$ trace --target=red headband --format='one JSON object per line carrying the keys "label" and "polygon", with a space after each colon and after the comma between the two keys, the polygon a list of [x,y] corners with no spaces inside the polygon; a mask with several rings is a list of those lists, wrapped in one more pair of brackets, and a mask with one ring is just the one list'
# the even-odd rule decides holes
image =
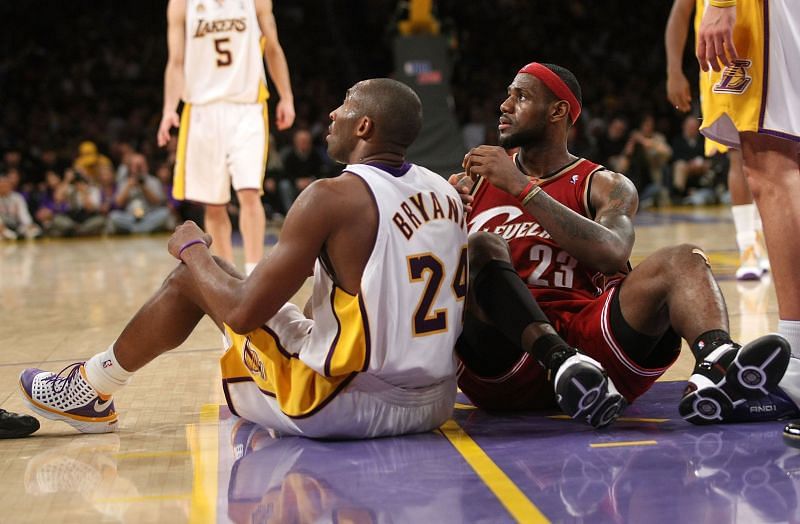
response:
{"label": "red headband", "polygon": [[530,74],[541,80],[556,97],[569,103],[570,107],[569,113],[573,125],[576,122],[581,112],[581,106],[577,99],[564,81],[556,74],[548,68],[537,62],[532,62],[520,69],[518,73],[523,73]]}

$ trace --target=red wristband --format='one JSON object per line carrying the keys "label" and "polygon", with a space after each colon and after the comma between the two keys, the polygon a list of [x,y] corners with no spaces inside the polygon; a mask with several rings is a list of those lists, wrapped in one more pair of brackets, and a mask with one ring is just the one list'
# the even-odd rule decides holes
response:
{"label": "red wristband", "polygon": [[209,247],[204,240],[200,238],[196,238],[187,242],[180,247],[178,255],[178,258],[182,260],[181,256],[184,251],[188,248],[194,245],[198,244],[202,244],[206,247]]}
{"label": "red wristband", "polygon": [[537,185],[535,181],[531,178],[529,182],[517,196],[517,199],[521,201],[525,198],[532,189]]}

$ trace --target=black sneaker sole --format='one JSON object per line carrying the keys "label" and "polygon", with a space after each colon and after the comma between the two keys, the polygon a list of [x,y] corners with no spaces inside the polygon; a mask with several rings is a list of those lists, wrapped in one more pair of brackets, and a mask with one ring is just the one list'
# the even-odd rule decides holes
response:
{"label": "black sneaker sole", "polygon": [[714,424],[724,422],[727,417],[729,417],[734,407],[733,403],[726,393],[720,388],[714,387],[707,387],[692,392],[684,396],[679,404],[679,412],[682,418],[693,424],[700,425]]}
{"label": "black sneaker sole", "polygon": [[785,373],[791,356],[791,349],[787,340],[781,336],[773,334],[768,334],[757,339],[742,347],[726,373],[725,382],[734,399],[736,395],[749,400],[759,399],[775,389]]}
{"label": "black sneaker sole", "polygon": [[583,419],[596,428],[604,427],[614,422],[627,405],[623,397],[617,393],[609,392],[608,387],[608,378],[601,369],[587,362],[579,362],[566,369],[556,385],[556,396],[559,406],[564,413],[575,419]]}
{"label": "black sneaker sole", "polygon": [[792,351],[787,340],[778,335],[770,334],[761,337],[742,347],[728,369],[724,378],[718,384],[690,392],[681,399],[679,410],[680,416],[692,424],[703,425],[724,422],[731,414],[736,404],[748,400],[754,400],[764,397],[776,388],[786,371]]}
{"label": "black sneaker sole", "polygon": [[609,393],[606,397],[598,406],[589,418],[588,421],[592,426],[598,429],[603,428],[613,423],[620,416],[627,406],[627,401],[620,394]]}

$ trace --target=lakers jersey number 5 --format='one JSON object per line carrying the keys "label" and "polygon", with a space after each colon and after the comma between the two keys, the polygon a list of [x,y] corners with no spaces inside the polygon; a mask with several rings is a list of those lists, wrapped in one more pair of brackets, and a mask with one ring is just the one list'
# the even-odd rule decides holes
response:
{"label": "lakers jersey number 5", "polygon": [[255,103],[266,97],[266,82],[260,41],[261,33],[253,0],[187,0],[186,15],[186,40],[184,62],[185,88],[183,101],[197,105],[223,101],[239,103]]}

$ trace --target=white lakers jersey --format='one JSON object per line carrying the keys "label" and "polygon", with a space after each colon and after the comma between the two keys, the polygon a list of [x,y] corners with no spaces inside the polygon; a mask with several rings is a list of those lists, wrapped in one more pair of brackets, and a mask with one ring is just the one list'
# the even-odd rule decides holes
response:
{"label": "white lakers jersey", "polygon": [[371,190],[379,212],[378,230],[374,247],[363,274],[360,291],[357,296],[350,295],[335,284],[335,277],[325,262],[317,261],[312,301],[314,322],[310,337],[298,356],[309,367],[328,377],[360,371],[393,385],[405,388],[426,387],[454,377],[456,365],[453,348],[463,326],[463,312],[467,287],[467,240],[463,205],[455,189],[440,176],[420,166],[408,164],[394,174],[375,166],[359,164],[346,166],[345,170],[362,178]]}
{"label": "white lakers jersey", "polygon": [[260,43],[261,33],[253,0],[187,0],[186,15],[186,42],[184,54],[184,72],[185,78],[184,101],[193,104],[204,104],[222,101],[241,103],[256,103],[266,98],[266,83],[263,60]]}

